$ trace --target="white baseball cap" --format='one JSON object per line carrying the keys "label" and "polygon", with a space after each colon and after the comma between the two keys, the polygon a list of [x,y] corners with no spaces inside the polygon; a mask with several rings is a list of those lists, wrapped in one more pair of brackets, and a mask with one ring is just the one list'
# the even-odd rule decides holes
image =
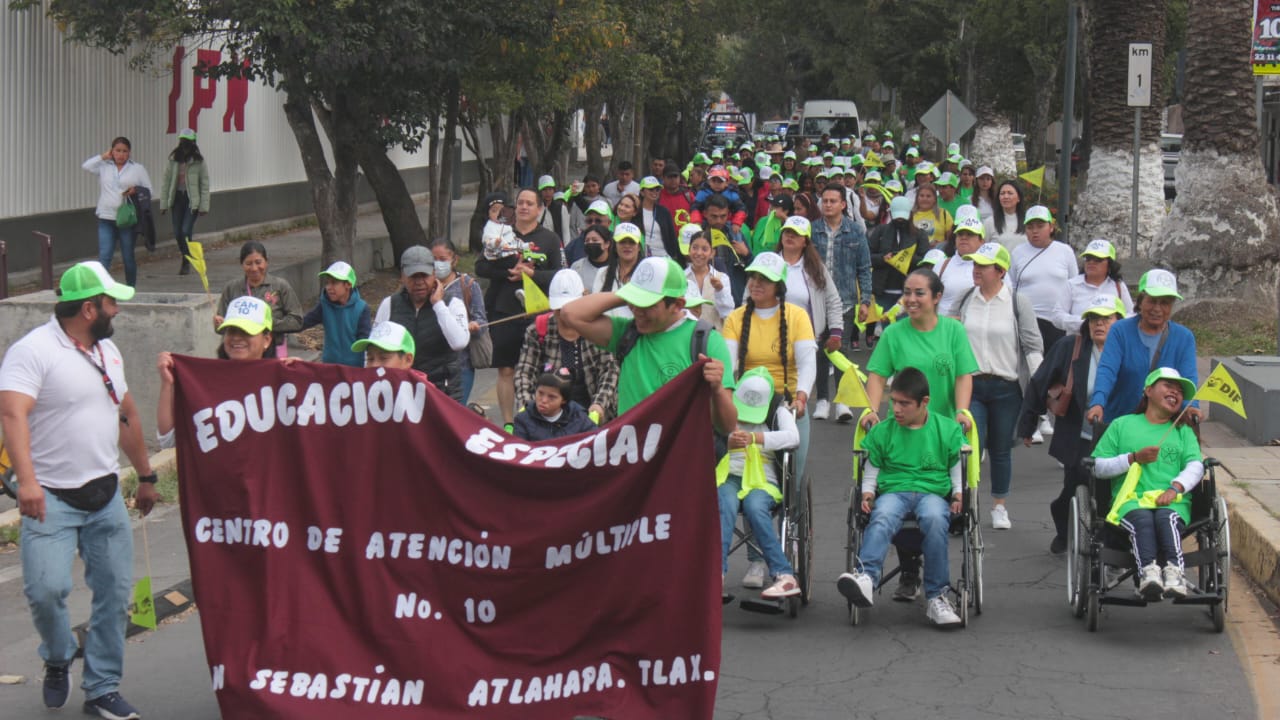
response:
{"label": "white baseball cap", "polygon": [[553,276],[549,289],[548,297],[551,310],[558,310],[571,301],[582,297],[585,292],[585,285],[577,271],[570,269],[562,269]]}
{"label": "white baseball cap", "polygon": [[781,231],[791,230],[802,236],[807,238],[811,237],[811,223],[807,218],[801,215],[790,215],[783,224]]}
{"label": "white baseball cap", "polygon": [[242,296],[231,300],[227,307],[222,323],[217,327],[217,332],[222,333],[227,327],[237,327],[249,335],[257,335],[272,329],[272,314],[270,306],[264,301],[252,296]]}

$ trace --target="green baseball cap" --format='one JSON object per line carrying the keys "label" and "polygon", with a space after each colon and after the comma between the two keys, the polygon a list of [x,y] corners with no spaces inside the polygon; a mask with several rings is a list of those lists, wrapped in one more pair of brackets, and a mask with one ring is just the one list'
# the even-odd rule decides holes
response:
{"label": "green baseball cap", "polygon": [[197,134],[195,130],[190,128],[187,128],[178,133],[178,138],[181,139],[189,140],[195,142],[197,139]]}
{"label": "green baseball cap", "polygon": [[662,183],[655,176],[645,176],[640,183],[641,190],[648,189],[656,189],[662,187]]}
{"label": "green baseball cap", "polygon": [[1090,306],[1082,313],[1082,319],[1086,319],[1092,316],[1103,317],[1115,315],[1121,318],[1125,317],[1124,305],[1120,298],[1110,295],[1103,294],[1095,296],[1090,302]]}
{"label": "green baseball cap", "polygon": [[783,188],[791,190],[795,192],[799,190],[799,186],[798,181],[794,178],[786,178],[783,182]]}
{"label": "green baseball cap", "polygon": [[769,407],[775,393],[774,381],[768,369],[761,366],[747,371],[739,378],[734,393],[734,404],[738,411],[738,420],[743,423],[754,424],[762,423],[767,417]]}
{"label": "green baseball cap", "polygon": [[980,246],[976,252],[962,256],[966,260],[971,261],[977,265],[995,265],[1005,270],[1009,269],[1011,262],[1009,251],[1000,243],[989,242]]}
{"label": "green baseball cap", "polygon": [[416,345],[413,337],[405,327],[393,321],[383,321],[374,326],[369,337],[355,341],[350,348],[354,352],[363,352],[371,345],[389,352],[401,352],[411,354],[416,354]]}
{"label": "green baseball cap", "polygon": [[958,187],[959,183],[958,177],[954,174],[950,172],[945,172],[935,181],[935,185],[950,187]]}
{"label": "green baseball cap", "polygon": [[230,301],[225,312],[223,322],[217,327],[217,332],[222,333],[226,328],[231,327],[239,328],[249,335],[257,335],[272,329],[272,313],[270,305],[264,301],[252,296],[241,296]]}
{"label": "green baseball cap", "polygon": [[1054,221],[1051,213],[1048,208],[1042,205],[1036,205],[1029,208],[1026,212],[1024,219],[1024,225],[1036,221],[1040,221],[1052,224]]}
{"label": "green baseball cap", "polygon": [[781,256],[773,252],[763,252],[756,256],[751,263],[745,270],[746,273],[757,273],[774,282],[785,282],[787,277],[788,265]]}
{"label": "green baseball cap", "polygon": [[1095,239],[1090,241],[1085,249],[1081,254],[1082,257],[1091,257],[1116,260],[1116,251],[1114,245],[1105,239]]}
{"label": "green baseball cap", "polygon": [[671,259],[663,257],[651,257],[643,260],[638,264],[629,282],[617,291],[617,295],[629,304],[644,308],[650,307],[664,298],[683,298],[687,289],[687,280],[681,268]]}
{"label": "green baseball cap", "polygon": [[129,300],[135,295],[135,288],[114,281],[99,261],[86,261],[71,266],[61,275],[58,296],[58,302],[66,302],[82,300],[104,294],[117,300]]}
{"label": "green baseball cap", "polygon": [[861,167],[864,163],[864,158],[860,155],[853,155],[848,158],[848,166],[852,168],[855,167]]}
{"label": "green baseball cap", "polygon": [[1144,273],[1139,282],[1139,292],[1152,297],[1173,297],[1180,300],[1184,298],[1178,293],[1176,277],[1167,270],[1156,268]]}
{"label": "green baseball cap", "polygon": [[1184,397],[1184,402],[1192,399],[1196,393],[1197,389],[1193,381],[1189,379],[1182,377],[1176,369],[1168,367],[1159,367],[1149,373],[1145,378],[1144,388],[1150,387],[1158,381],[1163,379],[1173,381],[1180,385],[1183,391]]}
{"label": "green baseball cap", "polygon": [[711,161],[706,154],[702,152],[698,152],[692,159],[692,164],[697,165],[710,165]]}
{"label": "green baseball cap", "polygon": [[538,180],[537,186],[538,190],[555,187],[555,179],[550,175],[543,175]]}
{"label": "green baseball cap", "polygon": [[336,261],[327,268],[319,273],[319,277],[330,277],[337,280],[347,282],[354,286],[357,284],[354,268],[344,261]]}

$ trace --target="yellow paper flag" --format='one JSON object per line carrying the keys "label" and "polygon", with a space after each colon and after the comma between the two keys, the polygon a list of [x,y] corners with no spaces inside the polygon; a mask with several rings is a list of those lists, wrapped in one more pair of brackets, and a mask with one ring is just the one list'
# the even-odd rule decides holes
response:
{"label": "yellow paper flag", "polygon": [[152,593],[151,576],[144,576],[135,585],[133,593],[134,609],[130,614],[130,620],[133,624],[150,629],[155,629],[158,625]]}
{"label": "yellow paper flag", "polygon": [[209,286],[207,274],[207,267],[203,251],[202,243],[195,241],[188,241],[188,253],[186,257],[189,262],[200,278],[205,291],[209,293]]}
{"label": "yellow paper flag", "polygon": [[1044,182],[1045,166],[1042,165],[1040,168],[1019,175],[1019,178],[1036,187],[1041,188]]}
{"label": "yellow paper flag", "polygon": [[900,303],[896,303],[883,313],[883,319],[888,321],[889,325],[895,323],[903,309],[903,307]]}
{"label": "yellow paper flag", "polygon": [[827,351],[826,354],[832,365],[843,374],[832,402],[842,403],[850,407],[868,407],[870,403],[864,385],[867,377],[860,369],[858,365],[852,362],[842,353],[838,351]]}
{"label": "yellow paper flag", "polygon": [[534,281],[530,275],[522,275],[522,281],[524,296],[525,313],[530,314],[537,314],[550,311],[549,300],[547,296]]}
{"label": "yellow paper flag", "polygon": [[716,229],[710,230],[711,242],[713,248],[722,246],[732,248],[733,246],[726,234],[722,230]]}
{"label": "yellow paper flag", "polygon": [[885,316],[882,308],[877,303],[873,302],[869,305],[866,319],[860,321],[855,318],[854,323],[860,330],[865,330],[866,327],[873,325],[881,321]]}
{"label": "yellow paper flag", "polygon": [[1113,525],[1119,525],[1120,519],[1118,511],[1124,504],[1136,498],[1136,488],[1142,474],[1142,466],[1135,461],[1130,467],[1119,490],[1116,494],[1115,499],[1106,517],[1106,521]]}
{"label": "yellow paper flag", "polygon": [[1219,363],[1206,379],[1204,383],[1196,392],[1193,399],[1219,404],[1231,410],[1243,418],[1247,417],[1238,385],[1227,370],[1225,365]]}
{"label": "yellow paper flag", "polygon": [[911,262],[914,257],[917,245],[913,244],[905,250],[894,253],[893,258],[886,261],[888,265],[904,275],[907,275],[910,269]]}

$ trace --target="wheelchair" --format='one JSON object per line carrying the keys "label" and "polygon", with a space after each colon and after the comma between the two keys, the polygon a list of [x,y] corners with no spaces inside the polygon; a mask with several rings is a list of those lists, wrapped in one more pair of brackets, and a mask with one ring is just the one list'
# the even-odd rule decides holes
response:
{"label": "wheelchair", "polygon": [[[956,609],[961,619],[961,626],[967,628],[971,610],[974,615],[981,615],[984,599],[983,576],[984,545],[982,539],[977,485],[968,483],[966,471],[966,479],[962,484],[962,510],[951,517],[950,536],[959,536],[961,548],[960,574],[952,576],[948,591],[954,596]],[[868,453],[861,448],[862,431],[860,421],[855,434],[853,454],[853,481],[847,514],[846,572],[855,572],[858,568],[858,556],[863,544],[863,535],[870,521],[870,514],[861,510],[861,487]],[[923,537],[913,512],[905,516],[902,527],[892,540],[892,547],[920,556]],[[902,572],[901,566],[883,572],[875,590],[879,591]],[[851,601],[847,601],[849,623],[856,627],[860,622],[860,609]],[[961,467],[968,469],[970,462],[978,461],[966,445],[961,451]]]}
{"label": "wheelchair", "polygon": [[[1103,605],[1145,607],[1149,602],[1135,593],[1138,567],[1130,549],[1130,538],[1124,530],[1105,521],[1112,503],[1111,480],[1094,476],[1094,458],[1082,459],[1090,481],[1077,487],[1071,503],[1067,559],[1067,596],[1075,618],[1085,617],[1088,631],[1097,631]],[[1213,458],[1205,458],[1205,478],[1192,490],[1191,521],[1181,532],[1182,540],[1194,535],[1197,548],[1183,553],[1188,596],[1171,600],[1174,605],[1206,606],[1215,632],[1223,632],[1228,604],[1231,560],[1229,518],[1225,501],[1217,492],[1215,470],[1221,463]],[[1193,568],[1197,571],[1194,586],[1191,572]]]}
{"label": "wheelchair", "polygon": [[[773,615],[788,614],[791,619],[798,617],[800,607],[808,605],[811,595],[813,539],[811,483],[805,482],[803,494],[798,489],[794,471],[795,459],[793,450],[780,450],[775,453],[774,461],[783,497],[782,501],[774,506],[772,513],[776,531],[784,554],[792,566],[802,593],[792,597],[775,600],[760,598],[757,594],[745,597],[738,604],[743,610]],[[763,556],[740,511],[729,551],[729,556],[745,545]],[[721,597],[724,604],[732,603],[734,595],[726,594]]]}

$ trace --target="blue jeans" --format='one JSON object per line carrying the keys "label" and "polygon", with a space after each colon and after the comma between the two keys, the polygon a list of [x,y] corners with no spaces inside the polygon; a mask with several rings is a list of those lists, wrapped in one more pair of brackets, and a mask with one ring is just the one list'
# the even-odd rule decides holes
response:
{"label": "blue jeans", "polygon": [[[462,393],[461,402],[463,405],[467,404],[474,384],[475,376],[475,369],[470,365],[468,351],[463,350],[459,355],[459,362],[461,366],[461,377]],[[468,359],[464,361],[462,355],[466,355]]]}
{"label": "blue jeans", "polygon": [[1018,382],[984,377],[974,379],[970,409],[978,429],[980,446],[988,450],[991,466],[991,494],[993,498],[1006,498],[1010,492],[1012,473],[1012,450],[1017,420],[1022,401],[1022,393]]}
{"label": "blue jeans", "polygon": [[904,493],[885,493],[878,496],[873,507],[869,524],[864,532],[862,545],[858,558],[862,571],[870,575],[874,584],[878,585],[885,556],[894,536],[901,529],[904,516],[911,511],[916,514],[923,537],[922,548],[924,559],[923,582],[927,599],[932,599],[943,593],[949,585],[948,538],[950,523],[950,506],[946,499],[931,493],[908,492]]}
{"label": "blue jeans", "polygon": [[125,270],[125,284],[136,287],[137,269],[134,252],[134,247],[136,226],[128,228],[119,228],[113,220],[106,220],[98,218],[98,243],[99,253],[98,260],[109,273],[117,243],[120,247],[121,254]]}
{"label": "blue jeans", "polygon": [[85,567],[85,581],[92,594],[91,615],[84,653],[84,674],[82,687],[87,698],[92,699],[117,690],[122,676],[127,620],[126,610],[132,596],[133,542],[131,525],[122,497],[118,494],[104,507],[93,513],[77,510],[46,490],[45,494],[46,516],[43,522],[24,517],[22,521],[21,552],[24,574],[24,590],[41,643],[38,652],[46,664],[65,665],[71,662],[77,650],[77,641],[71,627],[66,600],[72,589],[72,565],[78,549]]}
{"label": "blue jeans", "polygon": [[764,490],[753,490],[741,501],[738,497],[742,481],[740,476],[731,474],[718,489],[722,542],[722,572],[727,572],[727,560],[739,507],[756,541],[763,553],[771,575],[794,574],[794,570],[783,553],[771,513],[774,503],[773,498]]}
{"label": "blue jeans", "polygon": [[173,205],[170,209],[173,230],[178,249],[184,257],[189,254],[187,243],[192,237],[194,225],[197,218],[197,213],[191,209],[188,193],[178,190],[175,194]]}

